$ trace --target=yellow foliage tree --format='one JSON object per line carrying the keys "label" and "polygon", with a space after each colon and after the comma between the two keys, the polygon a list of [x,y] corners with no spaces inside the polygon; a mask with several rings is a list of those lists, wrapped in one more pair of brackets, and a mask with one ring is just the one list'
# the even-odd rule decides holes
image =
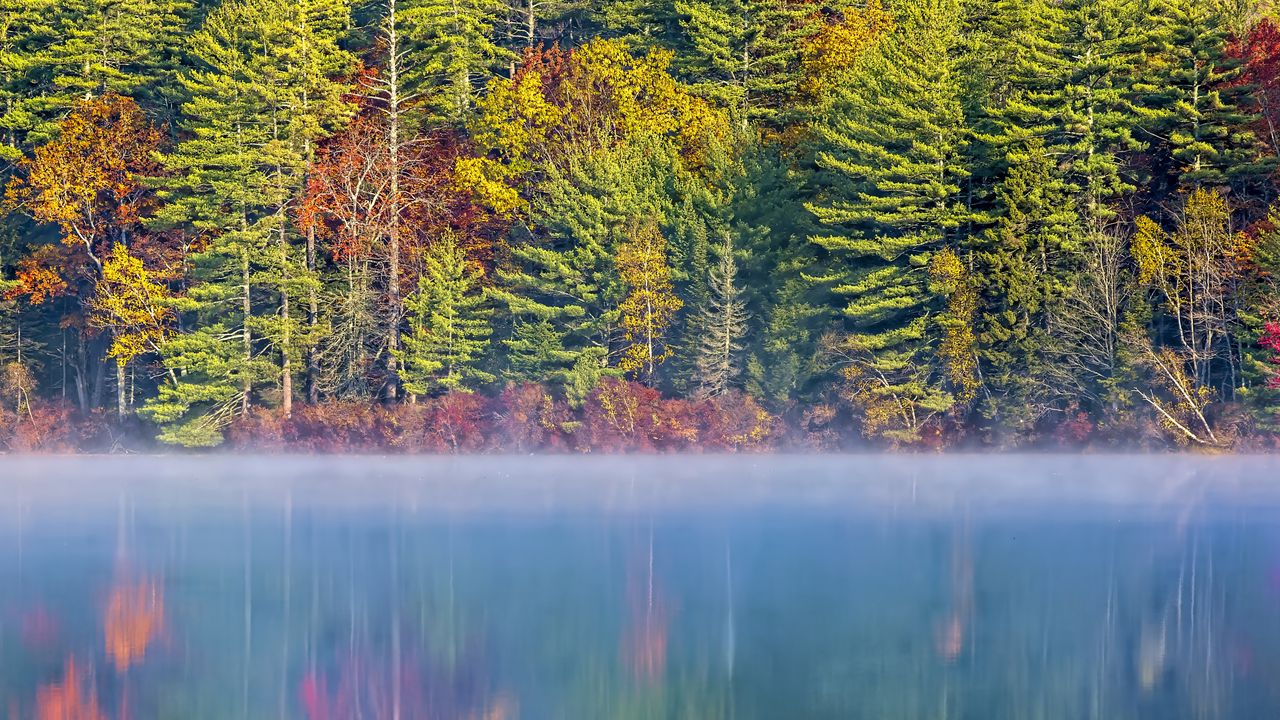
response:
{"label": "yellow foliage tree", "polygon": [[862,59],[878,40],[893,31],[895,27],[893,15],[883,7],[881,0],[870,0],[859,6],[848,5],[841,9],[835,22],[828,23],[807,41],[802,49],[802,58],[804,74],[803,90],[810,98],[821,98],[847,80],[859,67]]}
{"label": "yellow foliage tree", "polygon": [[974,399],[979,388],[977,357],[977,341],[973,328],[978,309],[978,292],[968,269],[954,250],[948,248],[934,255],[929,266],[931,290],[947,298],[947,311],[939,320],[943,335],[937,353],[943,363],[948,380],[957,402],[966,403]]}
{"label": "yellow foliage tree", "polygon": [[1136,350],[1138,364],[1151,374],[1150,388],[1135,390],[1156,412],[1161,424],[1177,441],[1212,446],[1223,445],[1225,429],[1213,427],[1210,410],[1213,401],[1221,395],[1211,386],[1214,366],[1226,364],[1229,378],[1239,375],[1232,333],[1235,320],[1231,297],[1242,273],[1242,248],[1248,245],[1231,228],[1231,209],[1221,193],[1198,188],[1186,198],[1173,231],[1167,231],[1149,217],[1139,217],[1130,246],[1139,282],[1168,313],[1171,330],[1155,340],[1132,331],[1128,340]]}
{"label": "yellow foliage tree", "polygon": [[621,279],[627,289],[627,295],[620,305],[622,327],[627,345],[619,366],[624,372],[635,373],[650,382],[658,366],[670,355],[665,343],[665,335],[683,304],[674,292],[667,257],[666,240],[655,222],[649,221],[633,227],[627,239],[619,248],[616,262]]}
{"label": "yellow foliage tree", "polygon": [[91,326],[111,332],[112,342],[107,355],[117,361],[118,413],[124,413],[124,374],[126,366],[140,355],[150,352],[159,352],[160,345],[166,340],[176,319],[176,306],[178,302],[164,283],[162,275],[147,269],[141,259],[134,257],[124,245],[114,245],[104,260],[101,275],[89,304],[89,322]]}
{"label": "yellow foliage tree", "polygon": [[528,51],[512,78],[490,80],[486,94],[477,101],[477,112],[469,128],[478,153],[458,161],[455,179],[493,209],[506,215],[518,214],[525,206],[520,190],[537,179],[539,168],[564,165],[595,150],[615,145],[641,134],[669,138],[680,147],[682,156],[696,166],[720,140],[731,135],[728,117],[671,75],[672,52],[657,49],[641,56],[633,55],[622,40],[595,39],[569,53],[555,48]]}

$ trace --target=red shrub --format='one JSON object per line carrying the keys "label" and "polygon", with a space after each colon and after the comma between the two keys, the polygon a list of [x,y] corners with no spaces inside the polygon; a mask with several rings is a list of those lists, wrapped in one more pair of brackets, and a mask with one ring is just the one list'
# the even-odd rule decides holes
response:
{"label": "red shrub", "polygon": [[706,450],[729,451],[763,451],[773,446],[777,440],[777,421],[750,396],[742,393],[732,393],[717,397],[705,403],[703,408],[704,430],[702,437],[702,448]]}
{"label": "red shrub", "polygon": [[572,417],[567,407],[555,400],[543,386],[532,383],[508,384],[496,400],[494,424],[495,433],[491,443],[495,450],[516,453],[563,450],[566,446],[565,427],[571,427]]}
{"label": "red shrub", "polygon": [[1276,366],[1268,381],[1269,387],[1280,390],[1280,322],[1270,322],[1265,324],[1263,334],[1259,341],[1260,346],[1275,353],[1268,361]]}
{"label": "red shrub", "polygon": [[1054,428],[1053,437],[1058,445],[1066,447],[1079,447],[1088,442],[1094,432],[1094,425],[1088,414],[1080,410],[1078,405],[1073,405],[1067,409],[1064,419]]}
{"label": "red shrub", "polygon": [[276,411],[264,408],[251,408],[247,416],[238,418],[228,427],[225,433],[227,444],[231,448],[256,452],[278,452],[291,448],[286,436],[283,420]]}
{"label": "red shrub", "polygon": [[441,397],[397,408],[395,414],[398,425],[391,441],[396,448],[404,452],[451,453],[473,453],[485,450],[487,441],[492,435],[492,412],[486,399],[478,394],[465,391],[453,391]]}
{"label": "red shrub", "polygon": [[606,378],[590,393],[582,410],[582,426],[576,437],[576,448],[583,452],[653,452],[656,448],[654,442],[654,425],[661,412],[661,397],[657,391],[643,385],[614,378]]}
{"label": "red shrub", "polygon": [[366,402],[344,401],[311,406],[303,406],[296,411],[290,423],[290,440],[295,449],[319,453],[356,452],[378,450],[386,447],[388,442],[390,415],[383,406]]}
{"label": "red shrub", "polygon": [[63,453],[76,451],[81,445],[81,434],[76,409],[66,402],[53,401],[35,403],[9,415],[12,424],[8,426],[7,448],[14,452]]}

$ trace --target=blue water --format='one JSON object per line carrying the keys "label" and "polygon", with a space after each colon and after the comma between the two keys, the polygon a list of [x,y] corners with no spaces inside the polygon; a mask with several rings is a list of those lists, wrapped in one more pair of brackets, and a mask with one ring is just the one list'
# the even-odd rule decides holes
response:
{"label": "blue water", "polygon": [[828,458],[499,458],[495,459],[263,458],[0,458],[0,717],[146,719],[621,718],[1064,718],[1267,718],[1280,716],[1280,462],[1261,458],[1101,457],[852,457]]}

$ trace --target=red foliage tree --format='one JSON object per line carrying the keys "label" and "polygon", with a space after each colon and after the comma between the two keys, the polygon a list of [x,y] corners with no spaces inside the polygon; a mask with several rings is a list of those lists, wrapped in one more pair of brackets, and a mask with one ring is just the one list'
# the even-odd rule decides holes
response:
{"label": "red foliage tree", "polygon": [[508,384],[498,398],[495,413],[495,442],[503,451],[519,453],[542,451],[560,451],[566,448],[565,428],[570,426],[572,416],[567,406],[555,399],[543,386],[534,383]]}
{"label": "red foliage tree", "polygon": [[1272,152],[1280,151],[1280,27],[1270,18],[1265,18],[1256,24],[1244,38],[1233,41],[1229,49],[1231,55],[1243,63],[1243,70],[1239,82],[1252,86],[1253,90],[1250,94],[1259,115],[1257,133],[1269,146]]}
{"label": "red foliage tree", "polygon": [[[393,345],[402,314],[399,302],[417,289],[424,251],[435,238],[448,234],[464,247],[470,257],[488,267],[493,256],[493,241],[504,229],[496,217],[473,202],[471,193],[457,186],[454,170],[457,160],[470,152],[462,136],[453,131],[438,131],[416,138],[399,148],[393,163],[387,141],[387,118],[375,108],[365,108],[346,129],[323,144],[312,167],[298,215],[299,226],[316,238],[322,252],[344,272],[346,321],[357,330],[334,337],[352,348],[370,346],[371,351],[350,353],[364,359],[365,365],[347,371],[385,380],[385,369],[372,367],[374,356],[385,355],[384,345]],[[359,299],[371,290],[377,294],[375,308]]]}
{"label": "red foliage tree", "polygon": [[1260,346],[1276,353],[1268,360],[1277,367],[1268,381],[1269,388],[1280,389],[1280,322],[1270,322],[1265,324],[1263,334],[1258,342]]}

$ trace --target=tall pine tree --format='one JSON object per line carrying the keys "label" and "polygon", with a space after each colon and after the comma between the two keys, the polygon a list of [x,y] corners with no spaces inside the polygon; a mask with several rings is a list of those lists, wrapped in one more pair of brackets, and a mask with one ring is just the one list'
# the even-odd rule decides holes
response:
{"label": "tall pine tree", "polygon": [[904,442],[916,441],[927,421],[956,404],[937,350],[942,334],[935,317],[944,310],[944,299],[930,289],[929,267],[936,252],[963,245],[969,215],[960,195],[966,172],[963,162],[966,134],[956,64],[961,25],[957,0],[924,0],[901,9],[898,29],[881,43],[849,85],[840,90],[817,130],[820,195],[808,206],[827,231],[813,238],[830,256],[822,281],[843,301],[844,331],[834,351],[846,360],[843,371],[867,434]]}
{"label": "tall pine tree", "polygon": [[340,89],[325,74],[342,65],[336,25],[324,18],[341,17],[323,6],[333,0],[287,3],[282,0],[233,0],[214,11],[190,41],[190,55],[197,65],[182,78],[191,99],[184,107],[186,139],[164,161],[171,175],[161,183],[161,196],[168,202],[156,218],[161,226],[189,226],[205,236],[204,249],[194,257],[190,294],[195,321],[190,331],[172,339],[161,348],[175,379],[165,384],[147,412],[166,426],[160,437],[169,443],[215,445],[234,414],[246,414],[262,386],[278,388],[285,413],[291,408],[293,375],[306,340],[296,299],[314,282],[290,225],[289,210],[303,177],[306,147],[346,115]]}
{"label": "tall pine tree", "polygon": [[446,235],[437,239],[424,255],[424,265],[417,292],[405,302],[410,331],[404,336],[400,355],[402,384],[410,395],[425,395],[493,380],[493,376],[479,368],[488,348],[492,329],[489,318],[492,312],[482,286],[482,270],[468,258],[465,251],[452,236]]}

